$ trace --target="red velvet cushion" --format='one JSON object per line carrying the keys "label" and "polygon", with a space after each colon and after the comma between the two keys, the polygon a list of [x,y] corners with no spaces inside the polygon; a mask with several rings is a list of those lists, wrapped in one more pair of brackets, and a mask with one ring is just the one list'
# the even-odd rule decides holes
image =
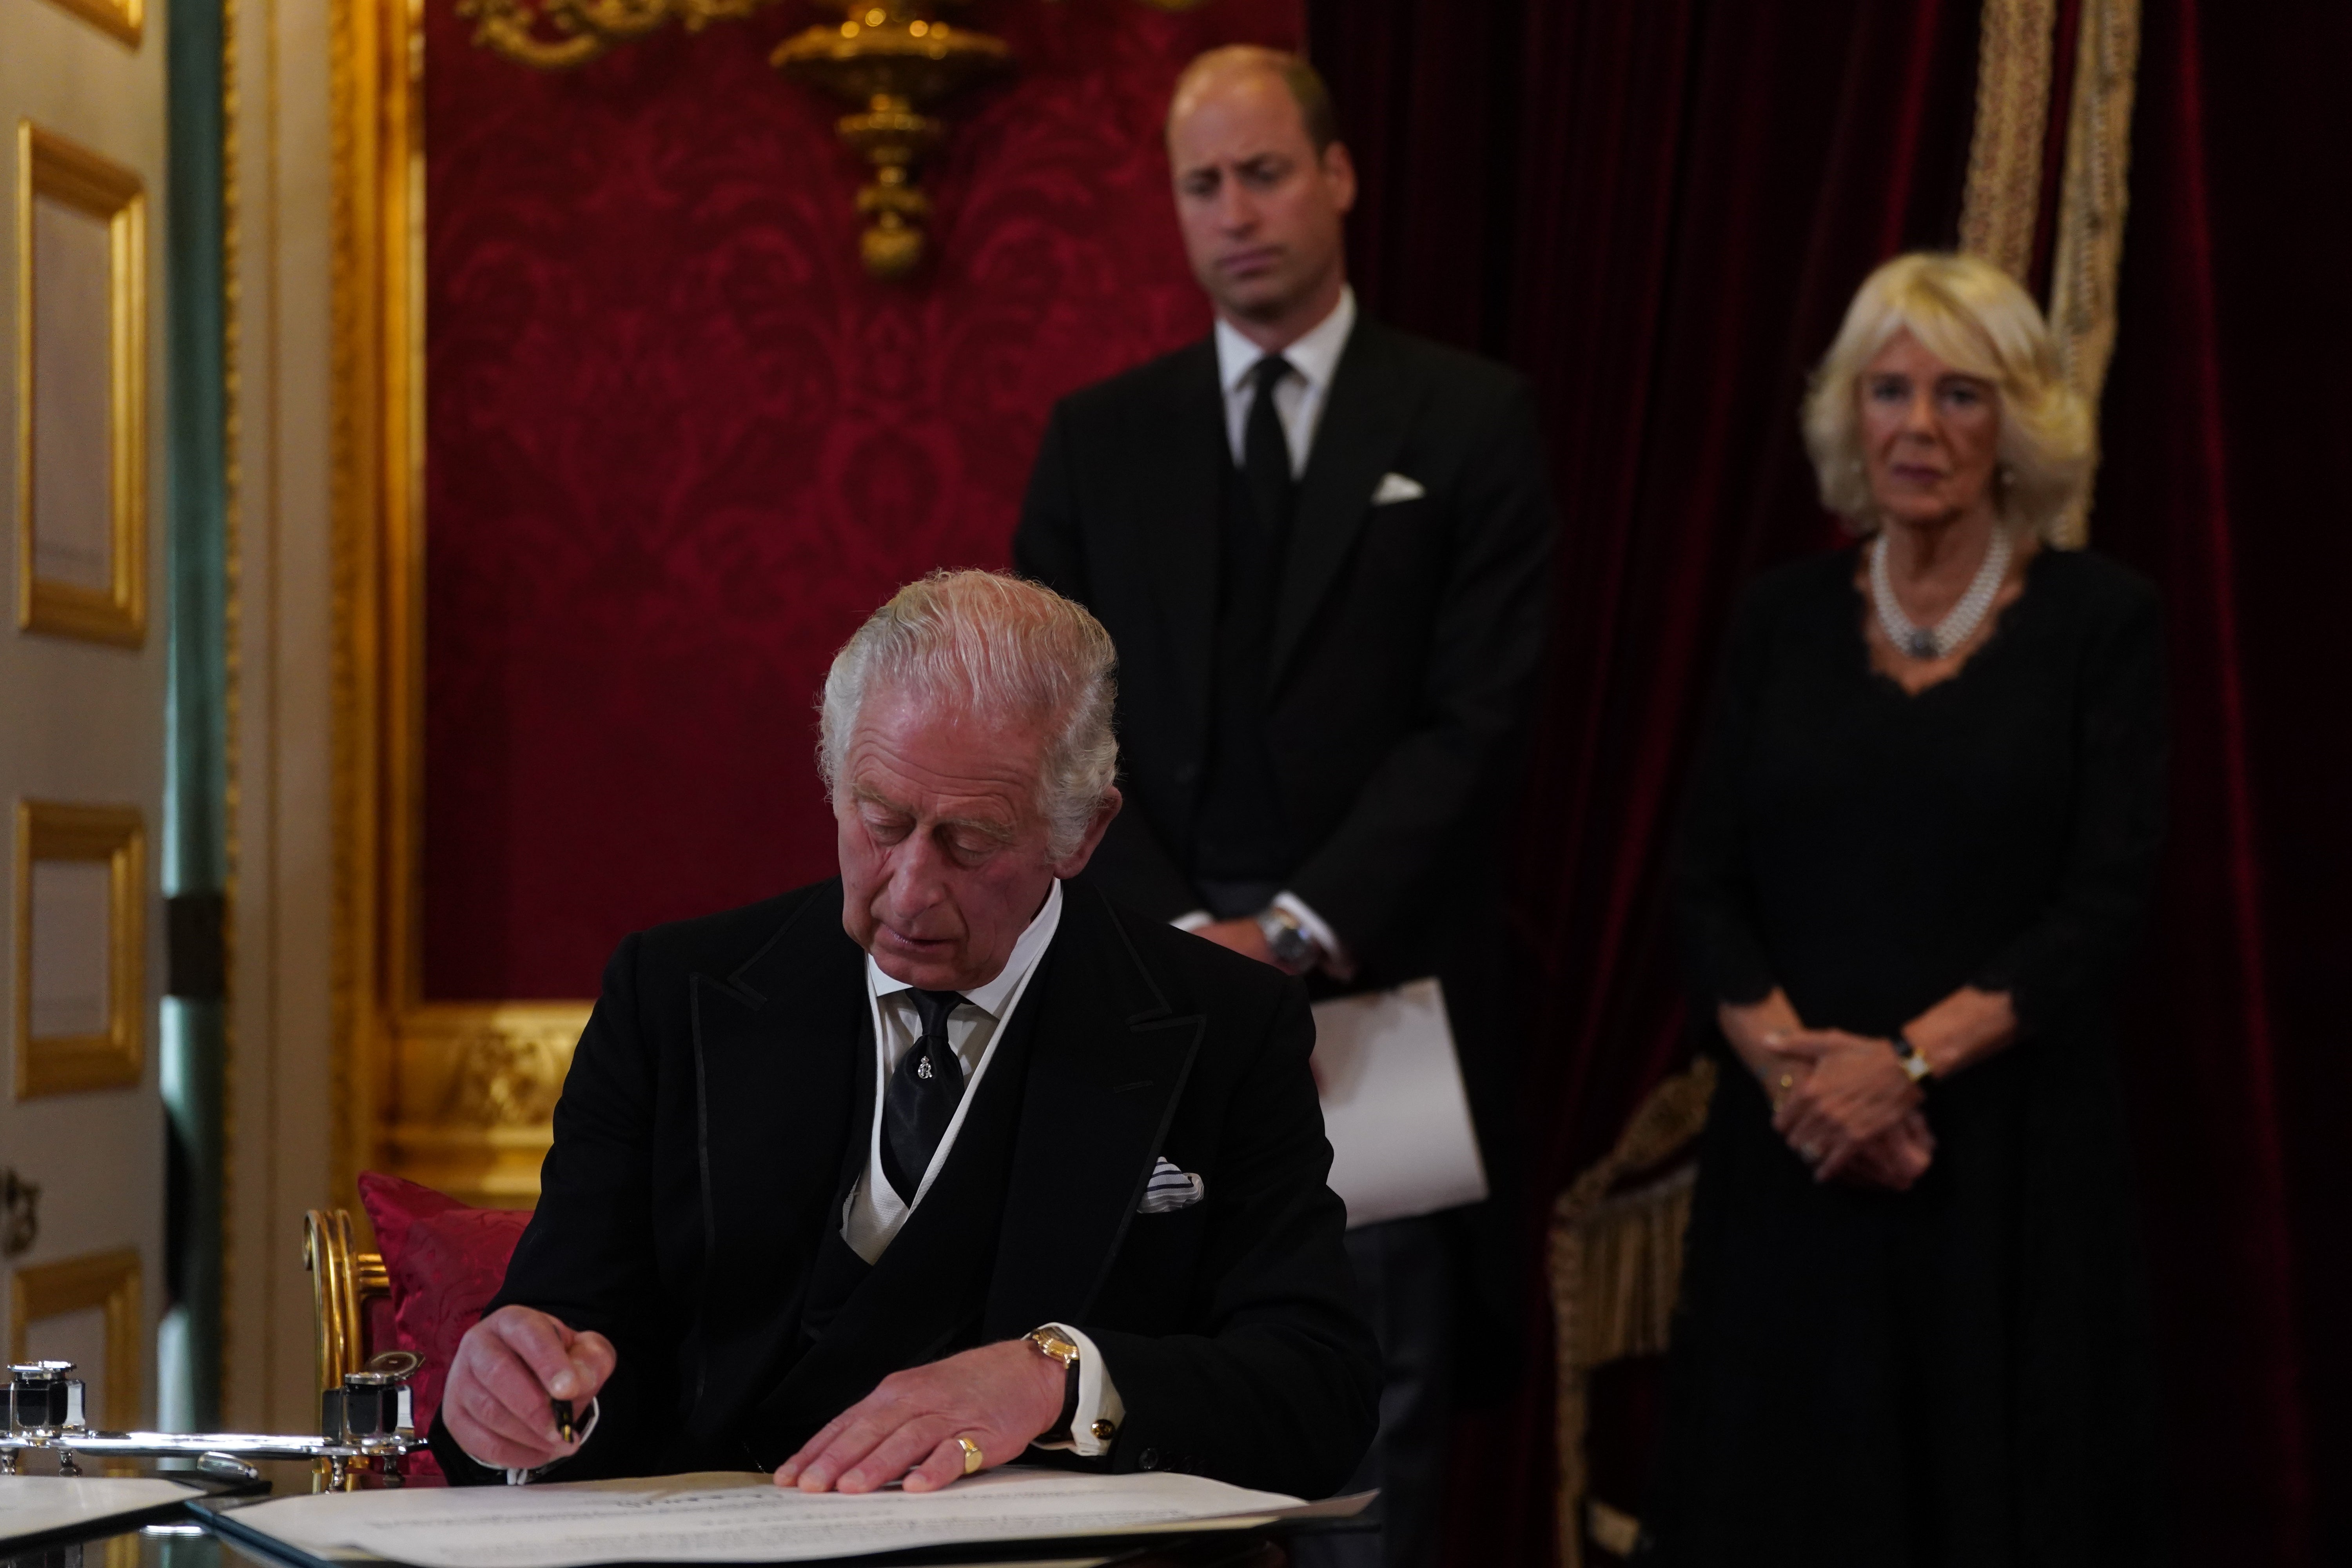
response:
{"label": "red velvet cushion", "polygon": [[[390,1279],[394,1325],[393,1347],[416,1351],[425,1360],[414,1381],[414,1416],[418,1432],[429,1430],[449,1367],[461,1340],[501,1285],[510,1257],[530,1216],[529,1211],[475,1208],[415,1183],[373,1172],[359,1176],[360,1196],[373,1224]],[[429,1456],[418,1456],[423,1467],[430,1467]]]}

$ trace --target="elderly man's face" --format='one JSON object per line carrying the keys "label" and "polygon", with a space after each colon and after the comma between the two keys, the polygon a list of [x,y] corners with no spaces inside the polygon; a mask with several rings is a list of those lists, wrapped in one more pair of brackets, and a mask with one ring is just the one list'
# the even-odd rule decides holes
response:
{"label": "elderly man's face", "polygon": [[1000,974],[1018,937],[1042,907],[1053,881],[1080,871],[1118,806],[1115,791],[1075,853],[1056,860],[1049,856],[1049,825],[1036,805],[1046,728],[1035,720],[992,721],[944,703],[885,691],[870,694],[850,739],[835,802],[845,930],[891,977],[925,990],[967,991]]}
{"label": "elderly man's face", "polygon": [[1202,286],[1228,315],[1244,321],[1276,321],[1331,285],[1342,266],[1343,218],[1355,196],[1354,174],[1345,148],[1336,143],[1318,156],[1299,107],[1280,76],[1271,71],[1238,69],[1212,78],[1178,102],[1167,132],[1178,214],[1192,266]]}

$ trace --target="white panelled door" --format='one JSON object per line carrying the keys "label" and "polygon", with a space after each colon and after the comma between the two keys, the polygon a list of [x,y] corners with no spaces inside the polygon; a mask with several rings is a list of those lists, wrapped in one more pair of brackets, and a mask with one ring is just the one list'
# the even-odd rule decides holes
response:
{"label": "white panelled door", "polygon": [[163,937],[159,894],[166,692],[162,232],[166,139],[165,16],[139,0],[0,0],[0,134],[5,134],[5,247],[0,247],[0,1351],[80,1363],[97,1425],[145,1425],[154,1412],[153,1331],[163,1289],[164,1122],[157,1085]]}

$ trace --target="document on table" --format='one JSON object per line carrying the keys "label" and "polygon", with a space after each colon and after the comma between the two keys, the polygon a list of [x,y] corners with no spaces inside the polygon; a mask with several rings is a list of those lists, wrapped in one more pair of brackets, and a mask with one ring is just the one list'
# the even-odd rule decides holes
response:
{"label": "document on table", "polygon": [[76,1478],[47,1476],[0,1476],[0,1544],[20,1538],[97,1526],[116,1519],[126,1520],[184,1503],[195,1495],[188,1488],[170,1480],[143,1479]]}
{"label": "document on table", "polygon": [[1317,1033],[1314,1062],[1319,1082],[1326,1131],[1335,1153],[1328,1184],[1346,1204],[1349,1227],[1431,1213],[1486,1198],[1488,1189],[1440,984],[1431,977],[1391,990],[1324,1001],[1313,1006]]}
{"label": "document on table", "polygon": [[816,1560],[924,1547],[1239,1527],[1288,1515],[1354,1510],[1364,1500],[1323,1506],[1181,1474],[1096,1476],[1012,1468],[983,1473],[934,1493],[810,1494],[779,1489],[763,1474],[703,1474],[654,1479],[495,1488],[332,1493],[276,1500],[216,1514],[316,1558],[379,1557],[424,1568],[577,1568],[609,1563],[774,1563]]}

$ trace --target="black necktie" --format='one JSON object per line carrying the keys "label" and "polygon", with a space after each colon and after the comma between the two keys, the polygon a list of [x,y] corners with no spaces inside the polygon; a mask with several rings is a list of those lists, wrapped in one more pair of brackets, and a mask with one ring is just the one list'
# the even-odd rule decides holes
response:
{"label": "black necktie", "polygon": [[1278,559],[1279,545],[1286,539],[1295,489],[1291,454],[1276,401],[1276,389],[1295,369],[1278,353],[1262,357],[1250,373],[1256,384],[1245,428],[1244,466],[1264,543],[1274,548],[1268,552]]}
{"label": "black necktie", "polygon": [[885,1173],[902,1200],[910,1204],[952,1119],[964,1087],[963,1069],[949,1041],[947,1027],[950,1014],[966,999],[961,993],[908,990],[922,1026],[917,1043],[906,1052],[893,1072],[887,1095],[882,1152]]}

